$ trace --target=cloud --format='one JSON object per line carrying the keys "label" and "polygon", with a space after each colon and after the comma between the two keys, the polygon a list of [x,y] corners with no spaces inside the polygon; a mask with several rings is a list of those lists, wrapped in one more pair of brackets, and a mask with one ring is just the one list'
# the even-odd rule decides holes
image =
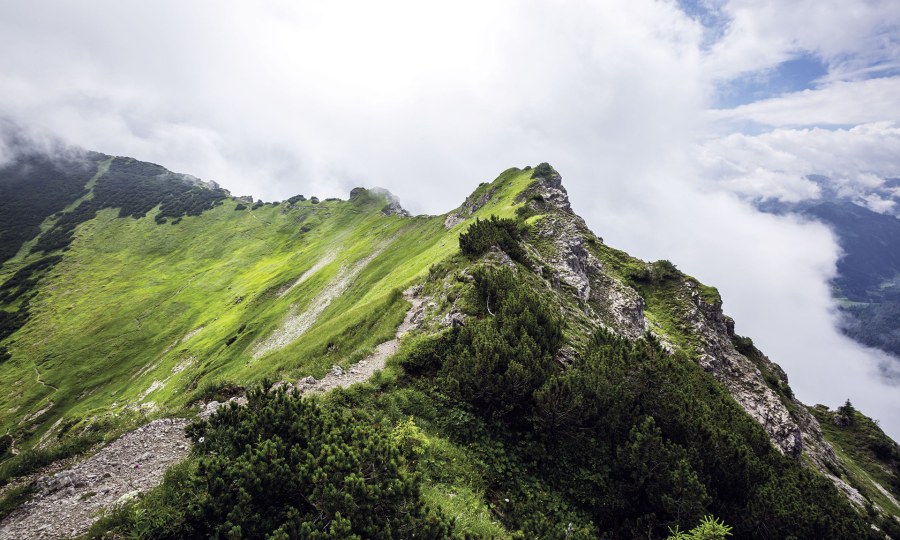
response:
{"label": "cloud", "polygon": [[37,154],[64,162],[61,166],[72,166],[72,160],[80,160],[84,154],[84,150],[79,147],[68,145],[58,137],[51,133],[24,127],[9,119],[0,116],[0,167],[24,155]]}
{"label": "cloud", "polygon": [[[90,17],[64,1],[49,9],[8,6],[0,46],[13,53],[0,58],[0,106],[29,125],[43,126],[78,144],[110,153],[128,154],[219,181],[237,192],[248,191],[271,200],[301,191],[340,196],[356,184],[381,183],[411,199],[407,203],[417,211],[444,212],[448,201],[461,199],[481,177],[466,176],[470,170],[501,170],[512,164],[526,164],[596,143],[620,148],[642,131],[649,145],[657,145],[674,130],[690,126],[703,95],[695,88],[699,27],[672,6],[650,2],[613,6],[582,2],[562,6],[537,2],[458,3],[451,9],[400,1],[375,4],[357,1],[336,3],[331,7],[310,3],[269,3],[263,7],[240,4],[163,2],[138,7],[109,2]],[[450,197],[434,197],[434,183],[444,187]]]}
{"label": "cloud", "polygon": [[[824,228],[763,215],[701,178],[693,153],[714,127],[705,113],[722,70],[711,76],[711,53],[720,67],[734,61],[741,71],[777,62],[777,55],[743,61],[767,35],[753,31],[764,18],[733,25],[728,45],[709,51],[707,31],[670,1],[462,1],[449,5],[407,1],[268,2],[264,3],[159,1],[148,5],[96,0],[90,3],[5,3],[0,10],[0,111],[22,124],[49,131],[86,148],[151,161],[219,183],[236,194],[247,193],[273,201],[292,195],[345,196],[354,185],[386,187],[414,212],[441,213],[454,207],[480,183],[509,167],[549,161],[563,174],[575,208],[608,243],[649,259],[669,258],[702,280],[719,286],[740,328],[789,371],[800,398],[837,405],[850,395],[861,409],[885,420],[900,404],[864,373],[876,360],[839,336],[832,324],[827,283],[839,252]],[[735,1],[724,6],[735,18],[753,7]],[[831,387],[806,382],[828,375]],[[792,38],[778,43],[782,51],[792,48]]]}
{"label": "cloud", "polygon": [[730,0],[710,7],[719,11],[720,18],[727,21],[722,37],[710,47],[706,59],[708,74],[718,80],[729,80],[744,74],[770,69],[802,52],[813,53],[829,64],[832,78],[841,79],[861,76],[863,70],[870,75],[893,65],[900,56],[900,42],[896,37],[900,14],[892,0],[877,0],[855,3],[851,6],[841,0],[797,0],[790,2],[775,0]]}
{"label": "cloud", "polygon": [[850,125],[888,121],[900,122],[900,76],[856,81],[841,81],[829,84],[819,89],[799,91],[772,98],[754,102],[731,109],[710,111],[713,120],[734,122],[749,121],[770,126]]}
{"label": "cloud", "polygon": [[877,211],[889,210],[892,204],[875,196],[871,190],[884,185],[884,179],[900,176],[900,125],[889,122],[879,122],[846,129],[831,129],[817,128],[795,129],[780,128],[757,135],[735,133],[708,141],[697,151],[703,175],[744,196],[755,199],[774,198],[790,202],[816,198],[820,195],[818,187],[807,179],[808,175],[823,175],[832,179],[840,195],[855,197]]}

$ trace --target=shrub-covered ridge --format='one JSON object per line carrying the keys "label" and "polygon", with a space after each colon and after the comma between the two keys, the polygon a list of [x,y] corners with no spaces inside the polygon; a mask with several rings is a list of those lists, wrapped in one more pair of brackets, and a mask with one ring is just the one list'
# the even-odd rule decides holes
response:
{"label": "shrub-covered ridge", "polygon": [[[3,469],[20,471],[37,445],[56,446],[89,434],[98,441],[158,415],[191,414],[204,400],[221,399],[262,383],[247,408],[228,408],[192,429],[195,452],[157,491],[114,515],[101,528],[141,536],[411,537],[415,536],[577,538],[660,537],[722,519],[738,538],[866,537],[888,509],[855,509],[819,471],[839,468],[815,422],[793,396],[781,371],[735,332],[718,295],[664,260],[650,265],[605,246],[572,211],[556,170],[543,164],[534,170],[509,169],[448,216],[412,217],[384,210],[389,201],[375,190],[356,190],[349,201],[294,198],[286,204],[256,202],[241,212],[235,199],[212,201],[196,216],[185,210],[176,226],[160,225],[165,202],[100,210],[72,228],[69,245],[29,288],[29,318],[1,342],[10,351],[0,367],[0,380],[16,390],[0,397],[0,422],[8,434]],[[421,283],[425,301],[418,332],[406,337],[394,362],[371,383],[310,400],[263,390],[273,378],[293,380],[351,366],[393,335],[408,305],[395,291]],[[254,358],[253,351],[288,323],[304,330]]]}

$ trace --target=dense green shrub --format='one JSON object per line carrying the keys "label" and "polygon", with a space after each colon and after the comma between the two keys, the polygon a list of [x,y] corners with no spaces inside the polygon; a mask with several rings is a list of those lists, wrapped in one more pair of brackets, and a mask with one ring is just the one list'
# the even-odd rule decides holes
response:
{"label": "dense green shrub", "polygon": [[533,208],[530,204],[524,204],[516,209],[516,216],[518,220],[524,221],[536,215],[539,215],[539,212]]}
{"label": "dense green shrub", "polygon": [[562,343],[562,321],[533,290],[523,284],[515,272],[507,268],[477,270],[474,274],[473,304],[478,308],[480,317],[474,318],[440,338],[421,343],[402,362],[410,373],[436,373],[442,387],[454,397],[471,405],[478,413],[490,418],[522,415],[531,408],[535,391],[555,368],[553,356]]}
{"label": "dense green shrub", "polygon": [[493,493],[504,493],[500,520],[511,530],[521,530],[526,537],[565,537],[567,528],[560,518],[578,524],[577,529],[607,531],[613,538],[664,537],[670,527],[691,526],[710,513],[723,518],[734,528],[735,537],[788,538],[868,538],[874,534],[829,482],[776,450],[766,435],[719,383],[683,354],[669,355],[652,336],[633,342],[599,330],[581,356],[564,369],[551,359],[561,342],[561,327],[553,308],[527,284],[527,274],[505,269],[475,271],[470,303],[477,309],[464,326],[416,343],[402,363],[412,383],[427,390],[442,410],[437,421],[442,432],[470,448],[492,471],[489,481]]}
{"label": "dense green shrub", "polygon": [[24,243],[40,234],[40,225],[47,218],[60,211],[86,193],[85,185],[96,172],[100,154],[87,153],[79,155],[51,157],[37,154],[26,154],[0,166],[0,261],[0,265],[16,254]]}
{"label": "dense green shrub", "polygon": [[667,260],[660,260],[653,263],[651,271],[651,276],[654,281],[661,282],[672,279],[678,278],[681,274],[680,272],[674,264]]}
{"label": "dense green shrub", "polygon": [[837,421],[844,425],[850,425],[854,424],[857,411],[848,398],[843,405],[837,408],[836,415]]}
{"label": "dense green shrub", "polygon": [[549,163],[543,162],[534,168],[531,178],[533,179],[540,178],[548,178],[556,172],[553,168]]}
{"label": "dense green shrub", "polygon": [[496,247],[504,251],[514,260],[521,262],[526,260],[525,252],[519,243],[523,235],[524,229],[522,224],[512,219],[498,218],[492,215],[488,220],[476,219],[475,223],[471,224],[466,232],[461,234],[459,238],[459,243],[462,253],[470,257],[475,257],[485,254],[491,247]]}
{"label": "dense green shrub", "polygon": [[339,411],[283,390],[270,392],[258,388],[249,392],[247,406],[229,405],[208,420],[193,424],[188,430],[199,456],[196,469],[167,480],[180,486],[162,488],[178,495],[173,500],[157,498],[141,507],[138,518],[129,520],[128,527],[152,538],[405,538],[442,538],[450,532],[444,517],[427,507],[420,496],[419,478],[405,469],[404,460],[388,434],[352,412]]}
{"label": "dense green shrub", "polygon": [[670,530],[670,535],[666,540],[724,540],[731,535],[732,528],[717,518],[710,516],[705,516],[696,527],[687,532],[681,532],[677,526],[674,530]]}
{"label": "dense green shrub", "polygon": [[694,363],[680,355],[669,356],[651,337],[634,343],[601,331],[596,335],[583,360],[538,391],[540,426],[547,458],[542,467],[557,478],[582,480],[561,482],[570,497],[589,510],[598,527],[637,534],[650,528],[663,533],[668,526],[694,522],[709,510],[733,525],[737,536],[863,538],[870,534],[865,524],[830,483],[777,451],[761,428],[749,418],[724,389]]}
{"label": "dense green shrub", "polygon": [[732,342],[737,350],[739,352],[745,356],[750,356],[754,354],[756,350],[753,342],[751,338],[737,335],[732,336]]}

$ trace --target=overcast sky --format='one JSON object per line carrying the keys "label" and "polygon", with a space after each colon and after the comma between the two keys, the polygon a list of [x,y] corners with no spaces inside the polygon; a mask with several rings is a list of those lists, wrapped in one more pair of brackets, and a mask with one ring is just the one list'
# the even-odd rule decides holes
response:
{"label": "overcast sky", "polygon": [[478,185],[507,168],[549,161],[561,172],[575,208],[608,243],[649,260],[669,258],[683,270],[719,287],[740,334],[748,335],[789,373],[794,390],[805,402],[838,405],[848,398],[900,437],[900,389],[879,381],[875,374],[884,358],[849,341],[834,329],[835,314],[828,284],[840,251],[825,227],[759,213],[745,202],[748,195],[797,200],[819,196],[804,176],[823,173],[849,183],[877,183],[900,172],[900,5],[894,0],[863,0],[522,1],[432,3],[417,1],[126,2],[85,0],[78,2],[4,2],[0,11],[0,114],[26,127],[101,152],[135,157],[218,182],[233,192],[276,201],[295,194],[344,197],[357,185],[390,188],[412,212],[441,213],[450,210]]}

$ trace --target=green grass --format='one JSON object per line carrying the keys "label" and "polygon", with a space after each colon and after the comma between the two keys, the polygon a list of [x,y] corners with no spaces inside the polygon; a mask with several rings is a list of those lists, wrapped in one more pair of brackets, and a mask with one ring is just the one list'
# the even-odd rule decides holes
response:
{"label": "green grass", "polygon": [[691,300],[685,298],[683,287],[679,280],[672,280],[664,283],[641,286],[637,288],[646,301],[645,315],[657,328],[667,338],[675,345],[690,354],[697,352],[701,345],[699,338],[683,317],[688,309],[687,303]]}
{"label": "green grass", "polygon": [[426,486],[422,496],[430,506],[440,509],[444,514],[453,518],[457,538],[472,538],[509,539],[513,536],[495,520],[485,502],[484,495],[464,486],[449,486],[442,484]]}
{"label": "green grass", "polygon": [[[515,216],[515,196],[530,183],[530,172],[511,169],[491,184],[492,199],[463,223],[446,231],[443,216],[406,218],[380,214],[386,201],[370,192],[351,201],[300,202],[294,205],[267,205],[237,213],[234,199],[197,217],[185,217],[176,225],[154,223],[155,210],[142,219],[120,218],[116,209],[107,209],[79,227],[70,250],[41,283],[27,324],[5,342],[13,358],[0,366],[0,385],[9,390],[0,395],[0,431],[10,430],[19,448],[30,449],[59,421],[48,441],[56,440],[60,425],[70,426],[68,437],[101,420],[117,431],[156,417],[180,413],[206,385],[226,382],[243,386],[265,378],[321,376],[334,364],[346,365],[365,357],[378,343],[391,339],[408,306],[397,292],[425,278],[431,266],[458,252],[458,235],[476,218]],[[254,346],[281,326],[290,312],[303,313],[343,270],[373,256],[341,296],[334,299],[299,340],[253,360]],[[277,294],[326,256],[334,259],[284,296]],[[20,265],[35,256],[22,253],[11,265]]]}
{"label": "green grass", "polygon": [[708,304],[721,304],[722,300],[718,290],[714,287],[702,284],[694,278],[688,278],[697,286],[701,299]]}
{"label": "green grass", "polygon": [[876,481],[882,488],[891,491],[891,479],[887,464],[877,458],[868,443],[887,437],[874,422],[857,411],[854,415],[854,422],[847,426],[838,426],[833,421],[834,413],[821,406],[809,407],[810,412],[817,418],[827,441],[832,445],[846,469],[849,477],[845,479],[866,497],[877,504],[888,513],[895,516],[900,516],[900,507],[883,494],[875,485]]}
{"label": "green grass", "polygon": [[23,503],[29,499],[35,490],[29,485],[20,485],[9,490],[0,497],[0,522],[4,519]]}

